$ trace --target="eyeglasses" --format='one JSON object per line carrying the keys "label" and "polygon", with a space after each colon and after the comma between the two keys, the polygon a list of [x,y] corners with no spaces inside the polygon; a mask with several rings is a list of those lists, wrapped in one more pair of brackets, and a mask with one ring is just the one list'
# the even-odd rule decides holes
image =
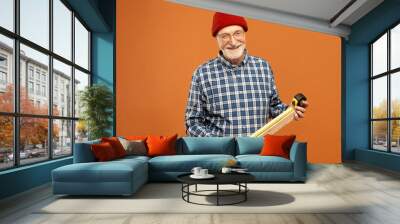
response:
{"label": "eyeglasses", "polygon": [[220,34],[218,36],[223,42],[227,42],[231,40],[231,36],[237,40],[242,40],[244,37],[244,31],[240,30],[235,31],[233,34],[231,34],[226,33]]}

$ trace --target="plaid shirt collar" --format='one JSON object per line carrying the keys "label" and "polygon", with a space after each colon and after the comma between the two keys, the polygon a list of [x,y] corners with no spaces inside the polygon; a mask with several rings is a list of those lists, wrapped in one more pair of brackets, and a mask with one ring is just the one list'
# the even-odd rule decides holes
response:
{"label": "plaid shirt collar", "polygon": [[234,65],[224,58],[223,53],[221,50],[219,51],[218,58],[223,65],[229,68],[233,68],[243,66],[247,64],[249,58],[248,53],[246,48],[244,51],[245,56],[242,62],[238,65]]}

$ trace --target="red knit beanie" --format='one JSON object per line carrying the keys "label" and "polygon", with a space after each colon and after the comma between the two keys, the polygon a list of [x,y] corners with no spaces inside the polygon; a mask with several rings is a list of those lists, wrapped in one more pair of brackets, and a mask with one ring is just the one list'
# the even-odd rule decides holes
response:
{"label": "red knit beanie", "polygon": [[247,32],[248,29],[246,21],[243,17],[239,16],[232,15],[218,12],[217,11],[214,15],[213,19],[212,30],[212,36],[214,36],[215,37],[219,31],[225,27],[232,25],[237,25],[242,26],[245,32]]}

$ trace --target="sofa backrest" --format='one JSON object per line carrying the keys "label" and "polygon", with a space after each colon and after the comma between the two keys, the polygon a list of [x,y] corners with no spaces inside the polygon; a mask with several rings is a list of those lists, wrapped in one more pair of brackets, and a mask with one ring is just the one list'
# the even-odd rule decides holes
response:
{"label": "sofa backrest", "polygon": [[92,151],[91,150],[91,145],[94,144],[99,144],[100,142],[100,140],[95,140],[91,141],[88,141],[79,143],[75,143],[74,148],[73,159],[73,163],[80,163],[91,162],[95,162],[96,160]]}
{"label": "sofa backrest", "polygon": [[260,153],[263,146],[264,140],[264,138],[262,137],[237,137],[236,140],[236,155],[251,154],[258,154]]}
{"label": "sofa backrest", "polygon": [[[203,154],[223,154],[235,156],[235,155],[252,154],[259,154],[263,146],[264,138],[260,137],[255,138],[253,137],[235,137],[237,138],[229,137],[182,137],[177,139],[176,146],[178,156],[179,155],[186,154],[190,155]],[[97,161],[96,160],[91,150],[90,144],[99,144],[101,140],[94,140],[81,143],[76,143],[74,151],[74,163],[91,162]]]}
{"label": "sofa backrest", "polygon": [[187,154],[191,155],[198,154],[218,154],[235,155],[235,139],[232,137],[181,137],[177,143],[177,154]]}

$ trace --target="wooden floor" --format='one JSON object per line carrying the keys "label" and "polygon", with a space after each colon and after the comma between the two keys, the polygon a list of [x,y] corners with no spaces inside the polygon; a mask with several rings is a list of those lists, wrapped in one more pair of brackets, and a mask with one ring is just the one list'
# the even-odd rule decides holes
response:
{"label": "wooden floor", "polygon": [[391,172],[357,163],[346,163],[338,165],[314,165],[310,167],[308,179],[308,183],[316,183],[335,193],[345,200],[351,202],[362,202],[367,205],[363,208],[361,213],[351,214],[237,214],[124,214],[37,214],[32,212],[40,206],[54,200],[49,185],[43,186],[28,192],[0,201],[0,223],[25,223],[29,224],[72,223],[76,224],[83,223],[127,224],[131,223],[146,224],[166,223],[175,224],[183,223],[216,224],[226,223],[233,224],[244,223],[248,224],[257,223],[302,223],[306,224],[321,223],[359,223],[400,224],[400,174]]}

